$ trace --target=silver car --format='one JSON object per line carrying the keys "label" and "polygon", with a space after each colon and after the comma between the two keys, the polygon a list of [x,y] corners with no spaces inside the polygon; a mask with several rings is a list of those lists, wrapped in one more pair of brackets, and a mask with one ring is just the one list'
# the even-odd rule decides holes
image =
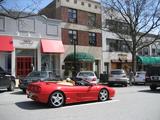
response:
{"label": "silver car", "polygon": [[135,77],[134,76],[135,81],[131,81],[136,84],[141,83],[145,84],[145,80],[146,72],[144,71],[137,71]]}
{"label": "silver car", "polygon": [[91,83],[98,83],[98,80],[96,74],[92,71],[80,71],[79,73],[78,71],[76,78],[86,80],[90,82]]}
{"label": "silver car", "polygon": [[114,69],[110,71],[110,74],[108,82],[109,85],[116,84],[120,84],[126,86],[128,85],[129,81],[129,79],[126,74],[124,70],[122,69]]}

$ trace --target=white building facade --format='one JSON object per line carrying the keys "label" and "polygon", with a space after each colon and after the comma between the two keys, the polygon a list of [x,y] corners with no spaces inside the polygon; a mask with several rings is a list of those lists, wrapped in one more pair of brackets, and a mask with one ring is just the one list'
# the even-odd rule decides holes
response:
{"label": "white building facade", "polygon": [[[54,72],[59,75],[61,70],[60,59],[61,54],[65,52],[64,51],[63,45],[61,39],[61,33],[60,20],[50,19],[49,19],[44,16],[38,16],[25,18],[16,20],[6,17],[1,16],[0,19],[0,58],[1,56],[0,66],[7,71],[11,72],[11,74],[17,77],[21,76],[25,76],[30,72],[33,70],[49,70]],[[7,47],[2,47],[5,46]]]}

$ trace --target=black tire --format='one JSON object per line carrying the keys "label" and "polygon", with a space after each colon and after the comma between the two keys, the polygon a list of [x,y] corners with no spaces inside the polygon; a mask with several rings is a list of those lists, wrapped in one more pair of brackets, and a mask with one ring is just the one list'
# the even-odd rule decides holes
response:
{"label": "black tire", "polygon": [[150,85],[150,89],[154,91],[155,89],[156,91],[157,86],[153,85]]}
{"label": "black tire", "polygon": [[65,103],[65,97],[63,93],[59,91],[56,91],[52,93],[49,98],[49,106],[52,107],[56,108],[59,107],[63,106]]}
{"label": "black tire", "polygon": [[109,93],[107,89],[101,89],[98,96],[98,100],[102,102],[108,100],[109,98]]}
{"label": "black tire", "polygon": [[12,81],[11,81],[10,85],[7,89],[9,90],[7,91],[14,91],[15,87],[15,83]]}
{"label": "black tire", "polygon": [[26,89],[22,89],[23,93],[26,93]]}
{"label": "black tire", "polygon": [[124,87],[127,87],[129,85],[126,83],[125,82]]}

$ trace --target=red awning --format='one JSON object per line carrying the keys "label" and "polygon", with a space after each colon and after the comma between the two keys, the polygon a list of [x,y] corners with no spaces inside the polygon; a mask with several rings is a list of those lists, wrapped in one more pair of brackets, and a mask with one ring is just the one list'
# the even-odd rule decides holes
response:
{"label": "red awning", "polygon": [[12,37],[10,36],[0,36],[0,51],[6,51],[10,52],[14,50]]}
{"label": "red awning", "polygon": [[45,53],[64,53],[64,47],[62,41],[58,40],[51,40],[47,39],[43,39],[41,40],[42,52]]}

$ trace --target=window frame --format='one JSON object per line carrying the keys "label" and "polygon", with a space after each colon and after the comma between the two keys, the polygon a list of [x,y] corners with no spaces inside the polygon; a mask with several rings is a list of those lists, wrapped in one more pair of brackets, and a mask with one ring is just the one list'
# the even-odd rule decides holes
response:
{"label": "window frame", "polygon": [[96,46],[97,44],[97,37],[96,33],[92,32],[89,32],[89,36],[88,34],[89,38],[89,45],[92,46]]}
{"label": "window frame", "polygon": [[94,13],[88,12],[88,25],[90,26],[94,26],[92,27],[96,26],[96,13]]}
{"label": "window frame", "polygon": [[68,22],[73,23],[77,23],[77,10],[75,9],[69,8],[68,11]]}
{"label": "window frame", "polygon": [[[78,31],[76,30],[68,30],[68,33],[70,44],[74,45],[74,44],[78,45]],[[75,42],[74,43],[74,41],[75,41]]]}

